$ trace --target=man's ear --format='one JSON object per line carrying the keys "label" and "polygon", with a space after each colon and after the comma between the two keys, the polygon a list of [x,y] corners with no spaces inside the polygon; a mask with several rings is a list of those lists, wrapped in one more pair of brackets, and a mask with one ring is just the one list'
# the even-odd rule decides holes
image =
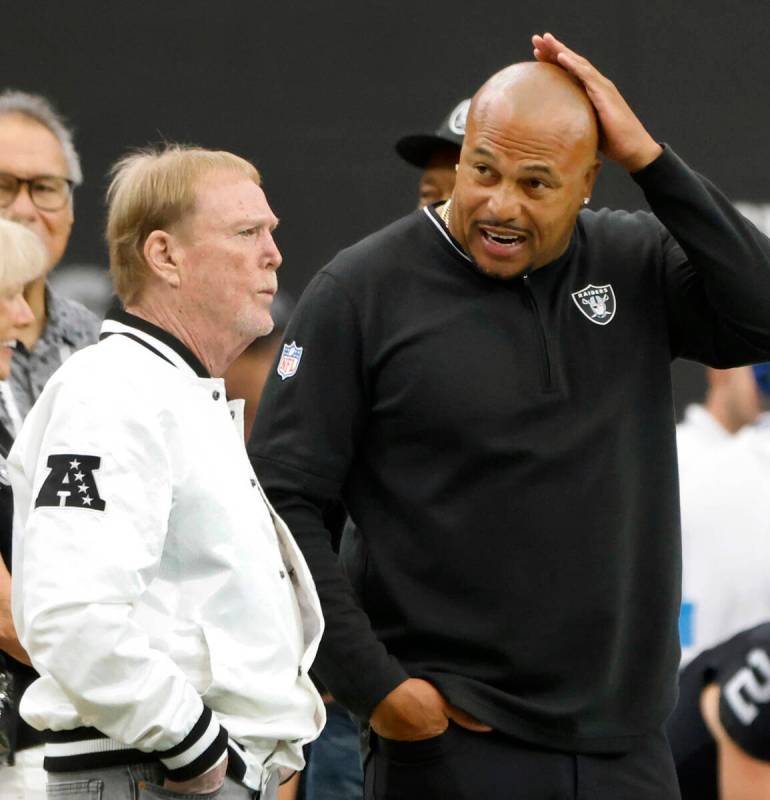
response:
{"label": "man's ear", "polygon": [[597,158],[591,165],[587,171],[584,178],[584,197],[590,198],[592,195],[594,186],[600,169],[603,163]]}
{"label": "man's ear", "polygon": [[181,276],[179,266],[179,249],[173,235],[163,230],[153,230],[145,241],[143,249],[144,258],[152,273],[158,278],[172,288],[179,288],[181,281]]}

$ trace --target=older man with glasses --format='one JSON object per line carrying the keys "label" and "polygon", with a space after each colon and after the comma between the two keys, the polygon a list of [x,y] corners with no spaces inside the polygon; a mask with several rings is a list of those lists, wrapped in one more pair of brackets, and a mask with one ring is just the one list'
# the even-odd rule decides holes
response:
{"label": "older man with glasses", "polygon": [[[97,341],[99,326],[97,317],[77,302],[56,295],[47,283],[46,276],[60,261],[66,248],[73,220],[73,188],[82,182],[82,173],[71,132],[45,98],[17,91],[0,92],[0,216],[20,224],[37,234],[46,248],[46,270],[25,287],[24,294],[35,318],[17,331],[18,341],[9,378],[0,382],[0,423],[12,437],[16,436],[26,415],[52,374],[73,351]],[[45,783],[39,734],[20,720],[16,740],[19,797],[43,797]],[[10,612],[10,575],[0,560],[0,649],[21,661],[29,661],[17,639]],[[21,684],[15,687],[18,694],[26,687]]]}
{"label": "older man with glasses", "polygon": [[[17,91],[6,91],[0,94],[0,216],[22,224],[37,233],[48,251],[48,273],[60,262],[67,245],[73,221],[73,189],[82,182],[82,171],[70,130],[45,98]],[[45,275],[26,286],[25,297],[34,314],[34,322],[23,331],[9,381],[0,387],[0,419],[11,432],[17,432],[24,418],[50,376],[71,353],[97,340],[99,323],[95,316],[80,304],[56,295],[49,286]]]}

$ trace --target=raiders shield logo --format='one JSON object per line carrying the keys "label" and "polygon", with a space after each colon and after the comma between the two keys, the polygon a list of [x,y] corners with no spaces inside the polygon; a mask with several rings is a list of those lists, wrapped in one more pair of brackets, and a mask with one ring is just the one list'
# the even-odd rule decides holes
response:
{"label": "raiders shield logo", "polygon": [[99,469],[101,458],[96,456],[68,454],[48,456],[47,465],[51,470],[42,486],[35,502],[35,507],[64,507],[85,508],[102,511],[107,506],[99,494],[93,472]]}
{"label": "raiders shield logo", "polygon": [[289,344],[284,344],[277,368],[278,375],[284,380],[296,374],[299,366],[303,351],[303,347],[298,347],[295,340]]}
{"label": "raiders shield logo", "polygon": [[451,131],[458,135],[465,135],[467,116],[470,105],[470,99],[465,99],[458,104],[453,110],[449,116],[448,125]]}
{"label": "raiders shield logo", "polygon": [[598,325],[607,325],[614,318],[616,310],[616,301],[612,285],[595,286],[590,284],[580,290],[572,293],[571,296],[576,305],[586,318]]}

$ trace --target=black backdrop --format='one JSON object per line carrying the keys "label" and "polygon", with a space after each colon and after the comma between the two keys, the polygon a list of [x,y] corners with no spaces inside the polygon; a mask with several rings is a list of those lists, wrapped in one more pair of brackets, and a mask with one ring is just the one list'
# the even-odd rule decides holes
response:
{"label": "black backdrop", "polygon": [[[454,102],[470,94],[487,76],[508,62],[531,58],[530,33],[551,30],[592,60],[615,81],[656,137],[672,144],[692,165],[715,180],[734,200],[770,202],[767,142],[770,128],[770,7],[767,0],[601,0],[534,2],[507,0],[411,0],[303,0],[266,3],[255,0],[56,1],[0,2],[3,21],[0,52],[0,84],[48,94],[75,125],[87,183],[76,194],[76,222],[66,261],[106,263],[102,237],[105,170],[127,148],[166,138],[232,150],[253,160],[261,170],[269,200],[282,221],[278,239],[285,260],[279,276],[283,286],[297,296],[313,273],[340,248],[412,208],[417,173],[394,156],[393,143],[403,133],[433,128]],[[634,209],[643,203],[640,194],[619,169],[605,165],[593,203]],[[685,395],[696,393],[698,370],[684,370]]]}

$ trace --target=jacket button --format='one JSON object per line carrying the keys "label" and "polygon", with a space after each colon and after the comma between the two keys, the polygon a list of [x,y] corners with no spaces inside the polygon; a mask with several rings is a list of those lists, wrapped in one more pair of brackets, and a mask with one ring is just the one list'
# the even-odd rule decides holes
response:
{"label": "jacket button", "polygon": [[235,412],[231,410],[230,413],[231,419],[234,419],[235,417]]}
{"label": "jacket button", "polygon": [[216,401],[218,400],[220,396],[220,392],[218,390],[214,390],[212,393],[212,398]]}
{"label": "jacket button", "polygon": [[250,481],[252,487],[256,487],[257,483],[256,479],[252,478]]}
{"label": "jacket button", "polygon": [[286,578],[286,574],[284,570],[279,570],[279,574],[282,579]]}

